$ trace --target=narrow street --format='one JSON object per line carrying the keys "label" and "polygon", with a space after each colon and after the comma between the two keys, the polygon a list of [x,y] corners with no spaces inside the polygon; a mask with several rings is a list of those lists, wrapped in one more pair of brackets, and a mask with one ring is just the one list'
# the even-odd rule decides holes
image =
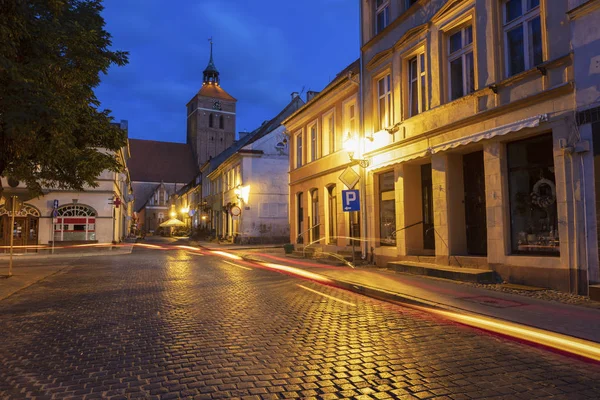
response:
{"label": "narrow street", "polygon": [[162,251],[136,248],[132,254],[73,261],[71,267],[0,302],[0,398],[269,398],[460,399],[483,398],[528,399],[595,399],[600,391],[600,370],[599,366],[437,319],[431,315],[274,272],[250,268],[216,256],[195,254],[184,250]]}

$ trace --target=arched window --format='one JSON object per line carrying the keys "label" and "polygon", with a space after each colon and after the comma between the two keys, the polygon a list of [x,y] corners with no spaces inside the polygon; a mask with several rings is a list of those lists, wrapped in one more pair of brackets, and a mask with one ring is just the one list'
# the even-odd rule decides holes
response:
{"label": "arched window", "polygon": [[219,118],[219,127],[220,129],[224,129],[224,118],[222,114]]}
{"label": "arched window", "polygon": [[97,213],[92,207],[81,204],[70,204],[60,207],[57,211],[57,217],[54,226],[54,241],[96,241],[96,234],[95,225]]}
{"label": "arched window", "polygon": [[211,127],[212,129],[213,125],[213,115],[212,112],[209,116],[209,127]]}

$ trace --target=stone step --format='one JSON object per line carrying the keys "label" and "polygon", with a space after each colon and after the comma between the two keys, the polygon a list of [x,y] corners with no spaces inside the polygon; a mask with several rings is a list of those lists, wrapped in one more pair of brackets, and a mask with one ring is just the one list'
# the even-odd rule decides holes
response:
{"label": "stone step", "polygon": [[589,294],[590,300],[599,301],[600,301],[600,285],[598,284],[594,284],[596,285],[590,285],[589,288]]}
{"label": "stone step", "polygon": [[418,275],[422,275],[447,279],[466,282],[481,283],[498,283],[498,278],[495,271],[478,269],[453,267],[428,263],[421,263],[405,261],[392,261],[387,264],[387,267],[397,272],[403,272]]}

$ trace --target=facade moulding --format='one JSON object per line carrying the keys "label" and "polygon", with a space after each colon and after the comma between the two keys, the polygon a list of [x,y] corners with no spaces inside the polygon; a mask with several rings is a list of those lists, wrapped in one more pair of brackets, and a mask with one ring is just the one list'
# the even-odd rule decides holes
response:
{"label": "facade moulding", "polygon": [[[539,102],[573,92],[575,87],[572,81],[561,85],[522,99],[488,110],[477,113],[473,115],[443,126],[408,138],[365,153],[365,155],[371,157],[425,139],[442,134],[449,131],[467,126],[523,107],[525,104]],[[431,113],[439,108],[434,108],[422,114]]]}

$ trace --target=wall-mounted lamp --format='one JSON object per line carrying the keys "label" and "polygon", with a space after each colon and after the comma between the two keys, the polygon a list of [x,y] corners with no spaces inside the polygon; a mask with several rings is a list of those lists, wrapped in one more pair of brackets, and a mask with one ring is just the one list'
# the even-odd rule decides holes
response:
{"label": "wall-mounted lamp", "polygon": [[250,188],[249,184],[245,186],[239,185],[234,189],[234,194],[236,195],[237,199],[247,204],[248,202]]}
{"label": "wall-mounted lamp", "polygon": [[[365,158],[355,158],[355,155],[360,154],[359,140],[353,135],[349,132],[344,142],[344,149],[348,152],[349,158],[351,162],[357,162],[361,168],[366,168],[369,166],[369,160]],[[374,139],[368,138],[372,141]]]}

